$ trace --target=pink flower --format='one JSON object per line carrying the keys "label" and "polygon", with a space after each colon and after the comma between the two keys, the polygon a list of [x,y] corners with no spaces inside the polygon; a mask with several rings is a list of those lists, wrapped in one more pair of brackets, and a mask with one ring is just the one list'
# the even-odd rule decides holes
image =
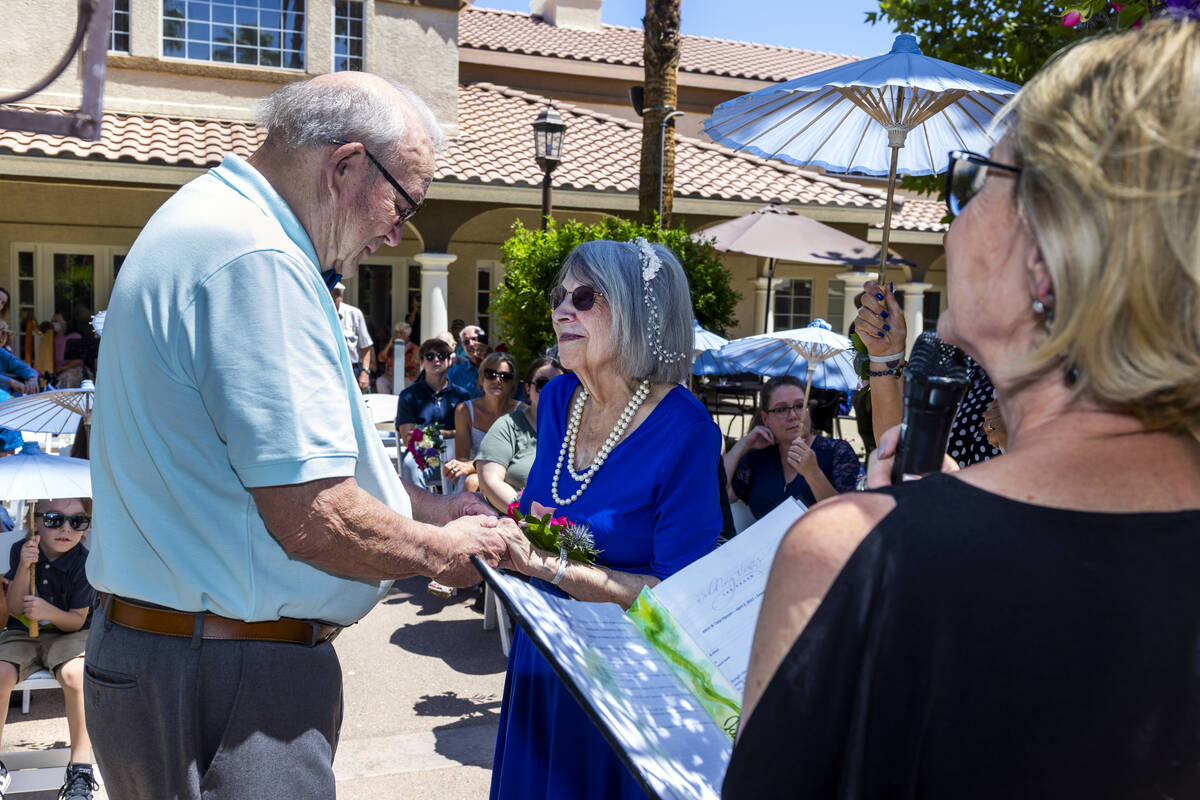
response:
{"label": "pink flower", "polygon": [[1076,27],[1082,20],[1082,14],[1077,10],[1072,10],[1063,15],[1062,20],[1062,25],[1068,27]]}
{"label": "pink flower", "polygon": [[507,514],[515,520],[517,519],[516,514],[516,510],[519,504],[519,499],[513,501],[507,508]]}
{"label": "pink flower", "polygon": [[565,526],[569,524],[569,520],[564,516],[560,516],[551,520],[551,526],[558,525]]}
{"label": "pink flower", "polygon": [[1110,5],[1114,11],[1119,13],[1125,6],[1125,4],[1120,4],[1110,1]]}

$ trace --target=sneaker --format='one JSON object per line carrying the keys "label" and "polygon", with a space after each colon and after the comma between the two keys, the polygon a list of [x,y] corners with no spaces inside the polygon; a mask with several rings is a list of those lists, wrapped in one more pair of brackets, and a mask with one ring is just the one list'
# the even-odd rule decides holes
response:
{"label": "sneaker", "polygon": [[430,580],[427,587],[428,593],[441,598],[450,598],[456,594],[456,589],[444,585],[434,580]]}
{"label": "sneaker", "polygon": [[2,761],[0,761],[0,800],[3,800],[4,794],[10,786],[12,778],[11,775]]}
{"label": "sneaker", "polygon": [[98,785],[95,780],[91,764],[72,763],[67,765],[66,778],[58,796],[58,800],[93,800],[93,790],[97,789]]}

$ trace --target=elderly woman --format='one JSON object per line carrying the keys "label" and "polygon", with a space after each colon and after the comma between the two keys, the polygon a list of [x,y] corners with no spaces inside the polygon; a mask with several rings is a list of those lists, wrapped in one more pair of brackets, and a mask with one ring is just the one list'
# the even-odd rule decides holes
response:
{"label": "elderly woman", "polygon": [[529,405],[517,409],[496,422],[483,438],[479,446],[475,464],[480,489],[488,501],[498,510],[504,510],[514,502],[525,485],[536,454],[537,432],[537,407],[542,391],[550,380],[564,372],[556,358],[542,357],[533,361],[526,371],[524,383]]}
{"label": "elderly woman", "polygon": [[[595,564],[582,564],[533,547],[519,532],[509,539],[506,566],[531,577],[534,587],[582,600],[630,606],[643,587],[655,584],[713,549],[722,525],[719,488],[712,475],[720,453],[720,434],[703,407],[684,386],[691,364],[693,323],[688,285],[682,269],[670,251],[640,239],[634,243],[598,241],[581,244],[566,259],[551,294],[552,318],[563,366],[573,372],[547,383],[539,401],[537,455],[519,504],[522,511],[553,509],[553,514],[590,526],[600,555]],[[644,797],[642,790],[533,644],[518,631],[512,644],[492,776],[491,798],[567,797],[604,799]]]}
{"label": "elderly woman", "polygon": [[479,481],[476,475],[475,457],[486,434],[499,419],[522,408],[523,404],[514,400],[516,385],[516,368],[514,359],[509,353],[498,352],[487,355],[479,366],[477,381],[481,397],[460,403],[455,412],[455,458],[447,462],[444,468],[445,477],[462,482],[462,490],[474,492],[479,490]]}
{"label": "elderly woman", "polygon": [[[1200,637],[1200,198],[1200,24],[1160,22],[1129,33],[1091,40],[1060,54],[1020,92],[1008,111],[1006,134],[989,156],[953,153],[948,186],[951,212],[958,213],[946,240],[949,304],[938,331],[977,359],[995,383],[1009,435],[1005,456],[877,492],[839,498],[808,513],[785,538],[775,559],[755,637],[741,731],[725,782],[724,797],[1200,797],[1200,673],[1195,666]],[[885,455],[896,446],[894,428],[880,445]]]}
{"label": "elderly woman", "polygon": [[761,391],[760,412],[761,422],[731,448],[724,457],[725,474],[730,476],[728,488],[729,498],[745,501],[756,519],[765,516],[787,497],[793,497],[808,506],[839,493],[855,490],[861,466],[852,446],[844,440],[815,436],[809,410],[804,404],[805,385],[792,376],[771,378]]}

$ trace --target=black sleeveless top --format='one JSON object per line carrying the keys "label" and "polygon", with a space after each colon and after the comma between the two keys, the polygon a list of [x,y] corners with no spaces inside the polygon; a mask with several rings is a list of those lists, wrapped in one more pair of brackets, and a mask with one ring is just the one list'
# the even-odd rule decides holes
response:
{"label": "black sleeveless top", "polygon": [[1105,514],[1033,506],[983,491],[946,474],[888,489],[898,504],[861,543],[771,680],[734,749],[723,787],[723,798],[1004,798],[1200,798],[1200,510],[1171,513]]}

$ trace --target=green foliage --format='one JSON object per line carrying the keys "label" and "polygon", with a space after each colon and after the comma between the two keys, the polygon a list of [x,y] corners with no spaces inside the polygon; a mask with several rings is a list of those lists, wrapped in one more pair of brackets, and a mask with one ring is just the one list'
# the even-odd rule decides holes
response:
{"label": "green foliage", "polygon": [[729,273],[710,244],[693,241],[683,225],[665,230],[623,219],[608,217],[595,224],[587,225],[571,220],[559,225],[552,221],[546,231],[526,229],[519,220],[514,224],[512,236],[500,246],[506,273],[492,300],[490,312],[499,322],[500,333],[520,365],[527,364],[554,342],[548,295],[561,265],[572,249],[581,242],[604,239],[628,242],[641,235],[651,242],[663,244],[679,258],[689,282],[695,316],[703,327],[723,335],[728,328],[738,324],[732,313],[741,295],[732,289]]}

